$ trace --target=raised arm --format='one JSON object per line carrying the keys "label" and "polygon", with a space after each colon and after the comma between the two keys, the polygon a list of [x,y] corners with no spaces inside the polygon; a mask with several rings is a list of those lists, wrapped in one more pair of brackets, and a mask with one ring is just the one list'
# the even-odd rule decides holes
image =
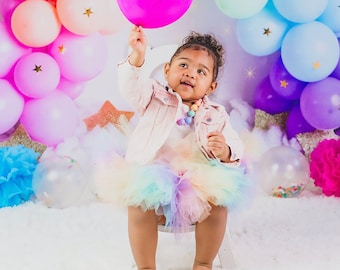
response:
{"label": "raised arm", "polygon": [[131,30],[128,41],[130,46],[132,50],[131,54],[129,56],[129,62],[132,66],[139,67],[143,65],[145,58],[145,54],[147,46],[147,39],[143,30],[141,26],[134,26]]}

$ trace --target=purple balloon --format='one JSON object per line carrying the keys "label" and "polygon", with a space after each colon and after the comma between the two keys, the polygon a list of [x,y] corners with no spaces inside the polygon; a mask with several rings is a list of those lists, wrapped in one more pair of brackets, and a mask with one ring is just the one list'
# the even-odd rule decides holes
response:
{"label": "purple balloon", "polygon": [[306,86],[301,95],[300,102],[300,106],[302,114],[308,123],[317,129],[324,130],[335,129],[339,127],[340,125],[340,80],[332,77],[328,77],[320,81],[314,83],[310,83]]}
{"label": "purple balloon", "polygon": [[340,136],[340,127],[336,129],[335,128],[334,133],[339,136]]}
{"label": "purple balloon", "polygon": [[288,139],[290,139],[301,133],[311,132],[315,130],[315,128],[308,123],[303,116],[301,112],[300,105],[301,104],[296,104],[290,111],[287,118],[286,125],[286,131]]}
{"label": "purple balloon", "polygon": [[275,114],[284,112],[289,111],[294,104],[294,102],[290,100],[284,98],[276,93],[273,88],[270,82],[269,76],[266,76],[257,86],[255,90],[254,97],[254,107],[258,109],[260,109],[270,114]]}
{"label": "purple balloon", "polygon": [[295,78],[288,72],[283,63],[281,57],[278,58],[274,63],[271,68],[269,76],[271,84],[274,90],[281,96],[287,99],[294,100],[298,100],[304,88],[307,84],[306,82],[303,82]]}

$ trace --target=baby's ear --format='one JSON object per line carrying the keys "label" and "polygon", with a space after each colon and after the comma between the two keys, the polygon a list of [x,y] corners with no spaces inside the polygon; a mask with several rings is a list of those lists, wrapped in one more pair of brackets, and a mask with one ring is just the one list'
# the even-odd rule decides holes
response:
{"label": "baby's ear", "polygon": [[164,64],[164,72],[165,78],[167,78],[170,67],[170,63],[168,62]]}
{"label": "baby's ear", "polygon": [[219,82],[216,81],[212,82],[209,88],[206,93],[206,95],[213,93],[216,89],[218,85],[218,83]]}

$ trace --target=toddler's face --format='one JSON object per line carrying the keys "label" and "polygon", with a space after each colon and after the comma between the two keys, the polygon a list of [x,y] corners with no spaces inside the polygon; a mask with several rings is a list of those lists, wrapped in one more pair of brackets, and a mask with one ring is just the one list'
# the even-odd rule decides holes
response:
{"label": "toddler's face", "polygon": [[182,97],[183,103],[189,105],[193,102],[214,91],[217,86],[217,82],[213,81],[213,77],[214,61],[212,56],[206,51],[197,49],[187,48],[177,55],[173,60],[171,64],[167,63],[164,68],[165,77],[170,87]]}

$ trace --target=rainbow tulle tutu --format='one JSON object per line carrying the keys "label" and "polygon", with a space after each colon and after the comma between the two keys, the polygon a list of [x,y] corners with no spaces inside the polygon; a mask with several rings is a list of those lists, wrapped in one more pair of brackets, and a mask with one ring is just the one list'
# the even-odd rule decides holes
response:
{"label": "rainbow tulle tutu", "polygon": [[144,211],[153,210],[159,215],[164,215],[166,219],[165,226],[176,232],[183,232],[192,225],[205,219],[209,214],[212,205],[227,207],[229,211],[240,205],[247,198],[251,186],[243,167],[233,167],[225,165],[216,160],[207,160],[198,148],[192,138],[188,137],[175,147],[162,152],[156,160],[144,165],[129,164],[122,159],[117,159],[110,165],[105,167],[110,169],[102,172],[99,196],[111,201],[117,199],[126,206],[141,207]]}

